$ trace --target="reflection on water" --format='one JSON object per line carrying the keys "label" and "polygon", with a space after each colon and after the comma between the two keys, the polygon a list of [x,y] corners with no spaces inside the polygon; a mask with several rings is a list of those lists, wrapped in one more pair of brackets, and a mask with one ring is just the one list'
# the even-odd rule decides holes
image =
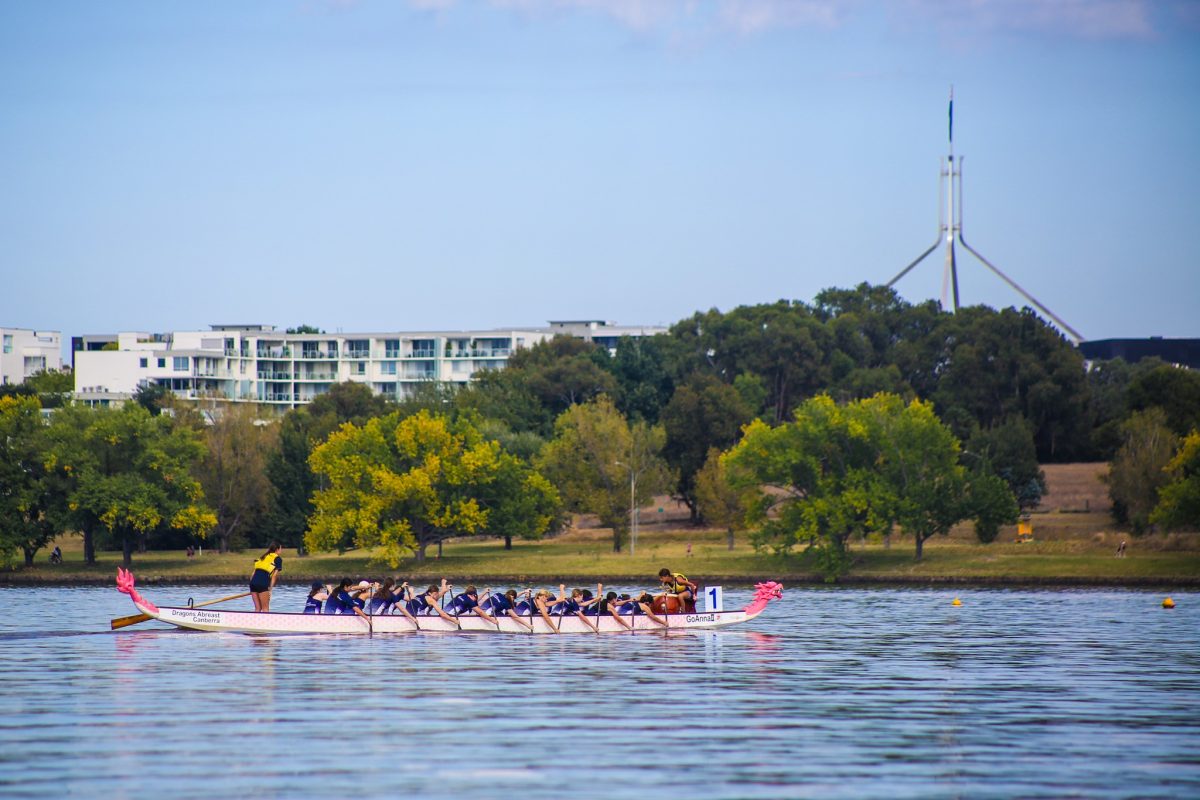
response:
{"label": "reflection on water", "polygon": [[[1179,608],[1165,613],[1157,596],[1138,592],[959,592],[965,605],[952,609],[948,592],[906,590],[792,590],[749,626],[716,632],[554,637],[436,634],[359,637],[250,636],[177,632],[155,622],[108,633],[108,619],[130,613],[128,601],[111,589],[0,590],[4,608],[50,607],[74,611],[74,617],[0,618],[0,780],[6,796],[326,796],[358,789],[372,796],[640,798],[655,792],[698,798],[1022,796],[1200,796],[1200,594],[1175,595]],[[154,601],[170,603],[231,593],[227,588],[191,588],[148,591]],[[303,590],[283,588],[272,599],[279,609],[302,606]],[[729,605],[746,603],[749,594],[730,590]]]}

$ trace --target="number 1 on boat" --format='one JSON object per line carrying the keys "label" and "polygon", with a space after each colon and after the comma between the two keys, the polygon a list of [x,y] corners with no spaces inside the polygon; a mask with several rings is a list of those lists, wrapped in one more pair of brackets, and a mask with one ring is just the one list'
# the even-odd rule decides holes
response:
{"label": "number 1 on boat", "polygon": [[719,586],[706,587],[703,592],[705,599],[706,606],[705,611],[710,613],[723,611],[723,587]]}

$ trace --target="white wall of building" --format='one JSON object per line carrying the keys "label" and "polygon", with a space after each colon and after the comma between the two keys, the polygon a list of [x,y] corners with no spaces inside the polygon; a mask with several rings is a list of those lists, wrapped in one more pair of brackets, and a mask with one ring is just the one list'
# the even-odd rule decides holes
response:
{"label": "white wall of building", "polygon": [[57,331],[39,331],[17,328],[0,328],[0,384],[21,384],[28,377],[41,370],[54,370],[58,371],[62,369],[61,349],[61,333]]}
{"label": "white wall of building", "polygon": [[132,350],[118,350],[114,351],[80,351],[75,354],[75,391],[93,393],[100,392],[131,393],[136,390],[140,381],[149,377],[148,370],[139,366],[141,361],[151,357],[146,351]]}
{"label": "white wall of building", "polygon": [[[218,396],[232,400],[276,404],[284,408],[306,403],[329,390],[334,383],[349,381],[367,383],[376,393],[403,398],[426,380],[465,384],[480,370],[504,368],[513,352],[564,333],[583,333],[560,327],[469,331],[312,334],[288,334],[273,330],[270,326],[252,325],[244,326],[215,326],[211,331],[183,331],[154,335],[136,331],[117,334],[118,350],[76,351],[76,393],[133,393],[141,386],[159,383],[184,398]],[[624,328],[635,335],[651,335],[664,329]],[[587,326],[588,333],[596,335],[595,326]]]}

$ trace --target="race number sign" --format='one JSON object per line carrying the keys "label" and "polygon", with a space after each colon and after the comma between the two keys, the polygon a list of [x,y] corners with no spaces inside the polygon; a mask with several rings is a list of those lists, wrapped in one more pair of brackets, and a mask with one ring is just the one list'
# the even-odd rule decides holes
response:
{"label": "race number sign", "polygon": [[711,612],[723,612],[723,587],[719,586],[703,587],[702,593],[705,605],[704,611]]}

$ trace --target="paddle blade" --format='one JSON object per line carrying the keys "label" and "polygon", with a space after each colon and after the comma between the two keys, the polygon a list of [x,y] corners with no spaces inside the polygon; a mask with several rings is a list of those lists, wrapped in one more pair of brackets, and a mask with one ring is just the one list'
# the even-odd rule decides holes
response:
{"label": "paddle blade", "polygon": [[111,619],[111,629],[114,630],[136,624],[153,619],[150,615],[142,614],[136,614],[124,617]]}

